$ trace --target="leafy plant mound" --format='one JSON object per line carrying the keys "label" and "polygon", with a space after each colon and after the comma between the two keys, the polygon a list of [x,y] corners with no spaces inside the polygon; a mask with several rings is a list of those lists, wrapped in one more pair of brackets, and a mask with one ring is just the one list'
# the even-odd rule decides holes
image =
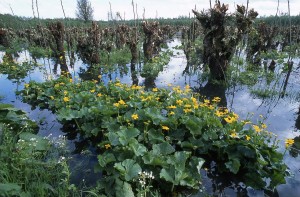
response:
{"label": "leafy plant mound", "polygon": [[[126,85],[119,82],[109,82],[107,86],[96,81],[87,81],[75,83],[72,79],[61,78],[43,83],[30,82],[21,93],[25,101],[35,103],[42,107],[47,107],[56,112],[60,121],[64,124],[73,124],[74,132],[79,132],[83,137],[97,142],[99,150],[99,165],[95,167],[103,172],[103,177],[99,182],[103,191],[110,196],[133,196],[137,194],[150,192],[149,188],[152,186],[161,193],[168,194],[186,189],[198,189],[201,185],[200,169],[205,161],[208,165],[212,162],[216,163],[217,171],[244,176],[243,182],[255,188],[273,188],[277,185],[285,182],[284,176],[287,167],[282,161],[283,155],[276,150],[278,142],[274,136],[266,130],[266,125],[260,121],[256,124],[252,123],[247,120],[239,120],[238,115],[223,108],[216,107],[221,98],[217,97],[210,101],[192,92],[188,85],[183,89],[176,87],[170,87],[170,90],[154,88],[150,91],[144,91],[143,87]],[[142,176],[145,172],[149,175],[147,181]]]}
{"label": "leafy plant mound", "polygon": [[0,196],[64,196],[68,196],[70,188],[69,178],[67,174],[68,168],[65,161],[64,163],[61,158],[53,158],[61,155],[57,148],[49,140],[35,134],[38,128],[37,124],[29,119],[24,111],[15,108],[11,105],[0,103],[0,176]]}

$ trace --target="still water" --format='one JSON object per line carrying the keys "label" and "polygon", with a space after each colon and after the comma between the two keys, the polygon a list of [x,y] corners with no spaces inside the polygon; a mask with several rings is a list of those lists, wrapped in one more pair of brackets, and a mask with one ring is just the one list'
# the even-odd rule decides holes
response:
{"label": "still water", "polygon": [[[233,85],[225,89],[212,86],[206,82],[199,82],[198,76],[202,75],[200,68],[196,72],[186,73],[187,63],[185,56],[182,50],[173,49],[174,55],[169,63],[159,74],[154,82],[156,87],[168,88],[167,84],[178,85],[182,87],[189,85],[195,90],[208,97],[217,96],[221,97],[224,104],[231,110],[238,114],[241,118],[245,118],[253,113],[251,120],[254,122],[259,119],[261,115],[268,126],[268,130],[276,134],[280,140],[280,152],[285,152],[284,143],[285,138],[295,138],[295,144],[300,144],[300,117],[299,113],[300,103],[300,82],[298,66],[300,62],[299,58],[294,60],[294,66],[287,84],[284,96],[276,95],[266,98],[261,98],[252,93],[249,87],[241,85]],[[42,82],[48,79],[59,77],[53,72],[54,64],[49,59],[38,59],[37,62],[40,66],[28,73],[27,78],[16,80],[9,80],[7,75],[0,74],[0,96],[4,96],[0,102],[13,104],[17,108],[21,109],[27,112],[29,117],[40,124],[40,129],[39,134],[43,136],[48,136],[52,134],[53,139],[64,134],[62,126],[56,119],[56,115],[47,110],[35,109],[31,106],[23,102],[16,96],[15,91],[23,89],[24,83],[28,83],[31,80]],[[293,146],[292,151],[285,154],[284,159],[291,172],[292,176],[286,178],[286,184],[279,185],[273,193],[267,194],[263,191],[254,190],[250,188],[246,188],[240,183],[240,190],[227,182],[226,178],[222,177],[212,181],[205,172],[202,174],[207,192],[216,196],[243,196],[256,197],[265,196],[296,197],[300,197],[300,161],[299,150],[300,146]],[[74,182],[79,182],[84,179],[91,182],[95,181],[92,177],[97,178],[92,171],[92,166],[97,162],[96,157],[90,154],[86,155],[78,153],[72,155],[71,165],[74,170]],[[105,82],[118,79],[123,83],[132,84],[133,80],[137,81],[139,85],[145,85],[145,79],[138,74],[133,79],[130,68],[130,64],[127,64],[125,70],[117,69],[112,73],[101,75]],[[281,91],[286,80],[286,74],[282,73],[277,82],[266,83],[263,79],[253,87],[259,89],[263,88],[267,86],[274,90]],[[88,67],[81,60],[77,60],[72,68],[69,68],[73,78],[77,77]],[[21,62],[28,60],[33,61],[28,52],[23,52],[16,61]],[[176,39],[167,43],[168,47],[172,48],[181,44],[180,40]],[[78,137],[68,141],[69,146],[71,150],[75,150],[75,145]],[[281,73],[281,66],[277,67],[275,73]],[[4,54],[0,52],[0,62]],[[57,74],[61,73],[58,67]]]}

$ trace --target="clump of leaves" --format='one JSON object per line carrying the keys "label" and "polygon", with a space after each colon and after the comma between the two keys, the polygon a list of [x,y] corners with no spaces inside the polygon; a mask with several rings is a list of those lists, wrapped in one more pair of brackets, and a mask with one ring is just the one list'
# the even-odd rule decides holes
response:
{"label": "clump of leaves", "polygon": [[[83,138],[92,139],[97,142],[99,151],[97,169],[102,171],[103,177],[100,181],[101,187],[105,193],[113,196],[125,194],[132,197],[138,190],[137,180],[141,171],[152,172],[154,177],[152,183],[154,188],[164,194],[168,194],[178,191],[183,188],[188,189],[199,189],[201,178],[199,172],[205,160],[208,164],[215,161],[218,171],[244,175],[243,182],[255,188],[273,188],[277,185],[285,182],[285,171],[287,167],[283,162],[283,155],[277,151],[278,140],[266,130],[266,125],[261,122],[252,123],[247,120],[239,120],[238,115],[223,108],[216,107],[221,98],[217,97],[210,101],[192,92],[188,85],[183,89],[174,86],[171,90],[154,88],[148,91],[139,86],[130,86],[117,82],[109,82],[107,86],[96,81],[87,81],[76,83],[66,78],[59,79],[42,83],[30,82],[21,93],[24,100],[28,102],[33,101],[42,106],[46,106],[56,112],[60,121],[64,124],[73,123],[76,130]],[[270,184],[266,183],[265,179],[270,179]]]}

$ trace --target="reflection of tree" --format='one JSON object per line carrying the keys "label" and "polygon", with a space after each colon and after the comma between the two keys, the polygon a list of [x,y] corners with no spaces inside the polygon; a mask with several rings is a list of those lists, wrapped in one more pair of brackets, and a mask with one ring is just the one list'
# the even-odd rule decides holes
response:
{"label": "reflection of tree", "polygon": [[132,61],[131,64],[131,71],[132,85],[138,85],[139,80],[138,80],[136,68],[135,66],[137,65]]}
{"label": "reflection of tree", "polygon": [[81,79],[85,81],[86,80],[95,80],[99,81],[99,77],[97,76],[101,75],[101,68],[97,68],[96,66],[92,64],[93,65],[88,65],[86,69],[80,68],[80,70],[78,74]]}
{"label": "reflection of tree", "polygon": [[290,75],[292,71],[293,65],[293,61],[288,61],[287,66],[288,64],[288,72],[285,80],[284,83],[283,89],[281,93],[281,98],[283,98],[285,94],[289,79]]}
{"label": "reflection of tree", "polygon": [[[300,136],[298,136],[294,138],[294,143],[291,147],[289,153],[292,157],[298,157],[298,156],[300,153]],[[296,114],[298,115],[295,122],[295,126],[299,131],[300,129],[300,109],[299,107],[299,112]]]}

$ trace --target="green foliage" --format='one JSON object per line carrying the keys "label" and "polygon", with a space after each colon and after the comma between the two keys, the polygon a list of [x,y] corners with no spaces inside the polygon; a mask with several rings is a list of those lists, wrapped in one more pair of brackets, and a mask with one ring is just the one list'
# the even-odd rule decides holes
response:
{"label": "green foliage", "polygon": [[155,79],[158,76],[159,72],[163,71],[164,67],[168,64],[170,60],[170,56],[173,55],[172,51],[168,50],[159,54],[158,56],[154,57],[149,61],[144,64],[142,69],[141,76],[147,78],[151,78]]}
{"label": "green foliage", "polygon": [[[90,139],[97,141],[99,152],[97,169],[102,171],[103,177],[99,183],[100,191],[116,197],[126,190],[129,196],[140,192],[141,187],[139,181],[141,171],[151,172],[153,176],[151,183],[157,191],[163,194],[177,191],[183,187],[187,189],[199,189],[201,178],[199,172],[205,160],[208,164],[212,161],[216,161],[218,172],[229,172],[233,174],[245,175],[243,181],[255,188],[273,188],[278,184],[284,183],[286,167],[282,160],[284,156],[276,150],[278,142],[275,137],[266,130],[266,126],[261,122],[254,124],[247,121],[239,120],[238,115],[225,109],[216,107],[220,99],[216,98],[211,101],[204,99],[200,96],[193,94],[188,86],[183,90],[174,86],[172,91],[154,88],[146,93],[141,86],[128,86],[119,82],[110,82],[106,85],[92,81],[76,83],[66,78],[59,79],[42,83],[30,82],[21,93],[24,101],[35,103],[42,107],[47,107],[56,112],[62,124],[72,124],[83,138]],[[270,186],[265,181],[268,177],[271,181]],[[254,179],[249,175],[255,175],[256,182],[250,180]]]}
{"label": "green foliage", "polygon": [[37,127],[36,123],[28,119],[25,112],[14,108],[10,105],[4,104],[0,104],[0,163],[1,167],[0,172],[0,196],[68,196],[69,192],[69,176],[66,172],[67,168],[66,161],[54,157],[60,156],[63,153],[48,140],[35,134]]}

